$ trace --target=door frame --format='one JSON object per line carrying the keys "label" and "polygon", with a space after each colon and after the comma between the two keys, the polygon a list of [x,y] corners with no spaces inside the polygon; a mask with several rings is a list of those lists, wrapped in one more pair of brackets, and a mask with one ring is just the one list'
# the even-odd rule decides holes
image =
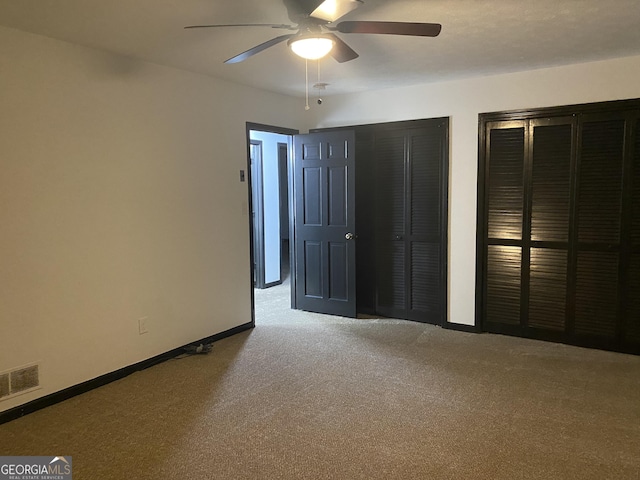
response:
{"label": "door frame", "polygon": [[[246,144],[247,192],[248,209],[249,213],[252,203],[253,198],[252,193],[254,179],[252,179],[251,170],[251,143],[250,134],[251,130],[292,136],[298,134],[300,130],[251,122],[246,122],[245,129]],[[255,242],[252,216],[249,214],[248,222],[249,230],[249,250],[250,260],[249,264],[250,272],[251,323],[251,326],[255,327],[255,299],[254,290],[255,286],[253,268],[254,270],[254,246]],[[290,230],[290,246],[293,239],[293,231],[291,219],[294,219],[292,197],[290,193],[289,200]],[[293,180],[292,173],[292,154],[290,154],[288,159],[289,173],[288,186],[291,193]],[[295,280],[292,274],[291,279],[292,303],[292,308],[295,308]],[[290,247],[290,262],[292,262],[294,253],[294,249]]]}
{"label": "door frame", "polygon": [[[262,156],[263,142],[260,140],[254,140],[250,139],[249,152],[249,174],[252,200],[249,204],[249,210],[252,225],[251,232],[253,239],[252,245],[253,261],[252,259],[253,271],[252,277],[255,288],[265,288],[264,247],[264,216],[263,193],[263,176],[262,172],[263,164]],[[257,154],[252,158],[251,151],[252,147],[256,147]]]}
{"label": "door frame", "polygon": [[[280,211],[280,219],[281,223],[280,232],[281,236],[280,240],[281,258],[280,266],[281,276],[281,280],[283,277],[283,262],[282,255],[283,241],[282,232],[283,234],[282,223],[283,219],[286,219],[287,223],[287,234],[288,236],[291,225],[289,218],[290,189],[289,186],[289,162],[292,155],[290,145],[279,141],[277,145],[278,171],[278,178],[280,182],[286,177],[286,185],[284,188],[282,182],[279,187]],[[284,197],[286,201],[286,205],[281,204]],[[287,236],[287,243],[290,249],[289,239]],[[284,172],[282,171],[284,163]],[[285,157],[281,158],[284,153]],[[289,263],[290,269],[292,265]]]}

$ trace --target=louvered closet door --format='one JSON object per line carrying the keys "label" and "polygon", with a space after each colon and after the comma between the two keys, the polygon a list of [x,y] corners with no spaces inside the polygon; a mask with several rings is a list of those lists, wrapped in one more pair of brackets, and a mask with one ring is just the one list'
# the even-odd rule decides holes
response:
{"label": "louvered closet door", "polygon": [[521,322],[522,262],[522,234],[524,199],[524,176],[526,122],[517,122],[497,122],[487,125],[486,147],[487,154],[486,173],[487,237],[485,283],[484,322],[486,327],[492,327],[496,332],[512,326],[519,326]]}
{"label": "louvered closet door", "polygon": [[446,137],[443,123],[430,128],[418,128],[381,132],[376,135],[375,151],[376,185],[376,311],[383,315],[436,324],[442,323],[445,310],[442,264],[443,250],[442,231],[444,221],[442,215],[442,194],[444,142]]}
{"label": "louvered closet door", "polygon": [[628,258],[628,261],[623,261],[622,291],[623,319],[622,332],[623,344],[628,350],[640,352],[640,118],[637,116],[629,121],[632,126],[629,137],[632,150],[628,155],[632,159],[630,168],[626,170],[630,179],[628,183],[630,189],[628,215],[628,242],[623,243],[623,258]]}
{"label": "louvered closet door", "polygon": [[406,198],[405,167],[405,135],[401,130],[377,134],[375,141],[375,162],[376,226],[375,233],[376,255],[376,312],[389,317],[402,318],[406,315],[407,284],[406,280],[405,243],[405,202]]}
{"label": "louvered closet door", "polygon": [[560,334],[565,333],[568,327],[567,314],[568,278],[569,261],[572,177],[574,152],[575,122],[574,118],[558,118],[556,119],[531,120],[529,127],[529,159],[527,171],[527,197],[528,205],[525,226],[525,254],[523,264],[523,275],[525,279],[525,307],[522,324],[530,328]]}
{"label": "louvered closet door", "polygon": [[485,123],[484,212],[483,326],[484,330],[605,348],[640,352],[640,123],[637,113],[618,113]]}
{"label": "louvered closet door", "polygon": [[575,252],[575,317],[573,330],[577,337],[597,337],[606,343],[615,340],[619,298],[619,283],[623,178],[625,123],[624,118],[601,119],[585,117],[582,121],[579,136],[580,153],[578,161],[577,188],[577,207],[576,230],[577,240]]}
{"label": "louvered closet door", "polygon": [[486,191],[487,199],[487,235],[484,328],[494,331],[518,334],[531,330],[544,331],[551,335],[563,336],[567,328],[567,308],[572,179],[571,175],[574,146],[575,121],[570,118],[488,123],[486,175],[488,179]]}
{"label": "louvered closet door", "polygon": [[443,246],[441,232],[443,227],[442,210],[442,175],[441,168],[443,152],[443,138],[441,128],[411,130],[407,132],[408,162],[407,242],[406,240],[409,293],[407,319],[436,324],[442,323],[444,312],[444,306],[442,300],[444,280],[440,265],[440,257]]}

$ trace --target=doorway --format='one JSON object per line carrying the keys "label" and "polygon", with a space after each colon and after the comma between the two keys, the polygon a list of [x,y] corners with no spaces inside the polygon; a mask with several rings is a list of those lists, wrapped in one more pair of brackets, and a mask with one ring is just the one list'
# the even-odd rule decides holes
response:
{"label": "doorway", "polygon": [[275,295],[282,296],[284,291],[290,299],[290,250],[289,246],[291,209],[290,202],[290,173],[292,140],[297,131],[284,128],[247,122],[246,130],[248,150],[249,192],[250,230],[252,316],[255,323],[255,304],[257,291],[261,301]]}

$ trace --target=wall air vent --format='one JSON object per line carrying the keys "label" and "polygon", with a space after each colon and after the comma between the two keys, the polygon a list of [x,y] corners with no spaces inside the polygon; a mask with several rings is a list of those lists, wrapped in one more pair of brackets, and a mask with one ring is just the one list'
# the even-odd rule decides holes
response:
{"label": "wall air vent", "polygon": [[0,399],[9,395],[10,395],[9,373],[5,373],[1,375],[0,376]]}
{"label": "wall air vent", "polygon": [[13,370],[2,372],[0,374],[0,400],[5,400],[14,396],[32,391],[40,388],[39,371],[39,364],[32,364],[17,368]]}

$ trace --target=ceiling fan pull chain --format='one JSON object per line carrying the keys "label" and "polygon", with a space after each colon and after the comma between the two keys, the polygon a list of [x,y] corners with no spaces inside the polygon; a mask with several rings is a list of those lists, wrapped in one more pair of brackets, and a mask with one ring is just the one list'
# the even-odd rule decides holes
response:
{"label": "ceiling fan pull chain", "polygon": [[321,78],[320,71],[320,65],[321,59],[317,59],[317,82],[315,86],[313,87],[317,89],[317,104],[320,105],[322,104],[321,92],[326,84],[322,83],[320,79]]}
{"label": "ceiling fan pull chain", "polygon": [[320,59],[318,59],[317,62],[317,81],[316,85],[318,86],[317,88],[317,92],[318,96],[317,103],[319,104],[321,103],[320,94],[320,88],[319,86],[321,82],[320,81]]}
{"label": "ceiling fan pull chain", "polygon": [[309,102],[309,90],[308,69],[308,61],[309,60],[305,59],[305,83],[306,101],[305,110],[309,110],[310,109]]}

